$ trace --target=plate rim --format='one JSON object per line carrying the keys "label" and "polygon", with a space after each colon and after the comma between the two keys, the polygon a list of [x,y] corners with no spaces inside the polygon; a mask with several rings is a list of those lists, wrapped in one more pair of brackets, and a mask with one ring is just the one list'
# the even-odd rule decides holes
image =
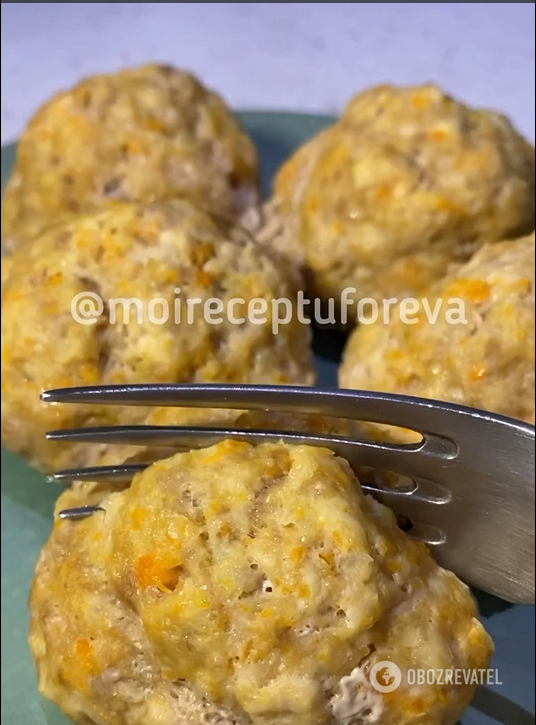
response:
{"label": "plate rim", "polygon": [[[333,123],[337,121],[339,117],[337,114],[324,113],[320,112],[296,111],[275,108],[266,109],[251,107],[240,107],[238,108],[231,108],[232,113],[240,119],[247,119],[261,121],[277,118],[283,121],[304,118],[314,122],[325,123]],[[20,136],[12,140],[4,142],[0,145],[0,150],[2,153],[15,150],[18,145]]]}

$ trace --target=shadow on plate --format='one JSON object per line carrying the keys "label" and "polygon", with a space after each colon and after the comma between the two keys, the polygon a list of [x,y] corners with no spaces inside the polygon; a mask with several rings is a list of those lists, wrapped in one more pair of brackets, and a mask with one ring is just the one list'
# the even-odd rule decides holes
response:
{"label": "shadow on plate", "polygon": [[306,114],[297,114],[289,112],[274,112],[243,111],[237,112],[237,116],[255,144],[261,161],[262,177],[262,186],[265,196],[269,193],[269,186],[275,174],[285,160],[305,141],[332,124],[336,120],[332,117]]}
{"label": "shadow on plate", "polygon": [[328,361],[338,366],[340,362],[345,345],[348,338],[348,334],[329,325],[322,327],[314,325],[313,350],[314,354],[323,360]]}
{"label": "shadow on plate", "polygon": [[290,155],[293,150],[292,146],[282,141],[282,139],[275,134],[272,136],[269,132],[262,129],[252,128],[250,134],[253,140],[263,162],[262,167],[262,193],[265,198],[269,196],[271,192],[271,182],[280,166]]}
{"label": "shadow on plate", "polygon": [[480,614],[485,618],[489,618],[495,615],[500,614],[512,608],[514,605],[479,590],[472,590],[478,604]]}

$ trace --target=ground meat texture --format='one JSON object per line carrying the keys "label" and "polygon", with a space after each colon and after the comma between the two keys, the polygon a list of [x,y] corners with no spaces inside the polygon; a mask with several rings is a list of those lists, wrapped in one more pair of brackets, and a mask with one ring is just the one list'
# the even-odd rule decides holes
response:
{"label": "ground meat texture", "polygon": [[[438,568],[425,546],[411,541],[398,528],[393,513],[363,494],[348,464],[325,449],[269,443],[256,448],[245,443],[226,441],[206,450],[179,454],[151,466],[124,491],[98,493],[103,512],[79,522],[58,519],[39,559],[30,599],[31,619],[30,646],[37,665],[40,691],[82,725],[349,725],[453,725],[468,704],[475,687],[462,685],[408,685],[405,678],[399,690],[384,697],[373,689],[369,672],[377,662],[395,661],[401,669],[487,669],[493,645],[476,617],[475,606],[467,588],[452,574]],[[81,484],[61,495],[56,510],[97,500],[93,484]]]}
{"label": "ground meat texture", "polygon": [[425,296],[433,307],[437,300],[443,300],[447,310],[449,298],[463,301],[467,324],[452,324],[442,312],[435,323],[428,321],[422,311],[418,316],[418,324],[406,324],[395,311],[391,324],[362,325],[353,332],[345,351],[339,378],[342,387],[400,393],[448,401],[488,410],[535,424],[535,292],[535,239],[534,235],[515,241],[486,245],[465,265],[426,292]]}
{"label": "ground meat texture", "polygon": [[[96,457],[111,452],[105,447],[55,444],[45,440],[46,430],[73,426],[157,423],[182,424],[219,423],[224,425],[237,420],[237,413],[226,411],[47,405],[39,400],[41,391],[52,388],[99,384],[184,382],[312,385],[315,379],[310,344],[310,327],[294,319],[274,333],[270,303],[264,321],[248,322],[246,306],[250,300],[295,299],[300,282],[293,268],[285,260],[254,242],[245,231],[209,216],[186,200],[174,200],[142,205],[126,203],[52,227],[28,245],[15,251],[10,259],[11,273],[2,288],[1,397],[2,444],[45,470],[94,463]],[[103,313],[95,325],[83,325],[73,319],[71,308],[74,296],[90,291],[104,301]],[[222,324],[212,324],[201,302],[188,314],[187,301],[197,298],[203,301],[217,297],[223,302]],[[157,297],[168,303],[169,319],[162,325],[148,319],[149,303]],[[137,321],[137,307],[129,307],[129,322],[122,306],[116,306],[113,320],[108,299],[140,299],[143,317]],[[232,299],[244,300],[233,307],[234,318],[246,320],[237,325],[225,310]],[[181,303],[181,317],[176,316],[177,298]]]}
{"label": "ground meat texture", "polygon": [[258,160],[254,145],[220,97],[207,89],[191,74],[168,66],[147,65],[112,74],[89,77],[74,87],[58,94],[38,110],[20,139],[15,166],[2,200],[2,249],[8,251],[61,215],[86,211],[121,200],[148,201],[183,196],[207,203],[211,211],[235,217],[257,202]]}
{"label": "ground meat texture", "polygon": [[[279,170],[258,234],[263,242],[274,244],[307,269],[312,290],[321,298],[339,300],[342,289],[356,287],[355,297],[380,299],[412,297],[446,274],[450,265],[465,262],[484,242],[515,238],[533,232],[535,220],[535,178],[534,147],[521,137],[505,117],[491,111],[471,109],[433,86],[399,87],[383,85],[361,92],[349,102],[339,121],[302,146]],[[355,322],[356,306],[349,314],[349,323]]]}

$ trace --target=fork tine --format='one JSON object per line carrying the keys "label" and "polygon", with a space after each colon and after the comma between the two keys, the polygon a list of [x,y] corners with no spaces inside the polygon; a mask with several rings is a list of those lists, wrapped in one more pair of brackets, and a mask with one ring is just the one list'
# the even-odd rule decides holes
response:
{"label": "fork tine", "polygon": [[[433,547],[440,547],[446,543],[446,539],[444,533],[439,529],[426,525],[422,526],[417,523],[408,533],[409,537],[415,540]],[[104,507],[97,505],[89,505],[85,506],[59,510],[58,517],[63,520],[71,520],[78,521],[90,517],[99,512],[105,512]]]}
{"label": "fork tine", "polygon": [[147,385],[116,385],[55,389],[43,392],[41,398],[44,402],[68,404],[174,407],[219,408],[280,412],[295,414],[321,415],[341,419],[366,421],[409,429],[435,439],[435,445],[454,456],[457,452],[456,440],[468,429],[474,430],[475,421],[480,421],[483,430],[495,437],[498,423],[503,431],[505,426],[514,434],[526,439],[535,440],[535,427],[519,420],[488,412],[441,401],[377,392],[332,388],[248,385],[188,384],[151,384]]}
{"label": "fork tine", "polygon": [[47,482],[64,482],[77,481],[106,482],[129,483],[136,474],[145,470],[150,464],[130,464],[109,466],[91,467],[80,469],[67,469],[58,471],[47,477]]}
{"label": "fork tine", "polygon": [[60,511],[58,515],[60,519],[81,520],[99,512],[104,512],[104,509],[100,506],[97,505],[93,506],[84,506],[75,508],[67,509]]}
{"label": "fork tine", "polygon": [[[451,438],[453,434],[453,412],[458,423],[461,416],[478,417],[487,420],[497,419],[514,426],[523,425],[516,421],[492,414],[438,401],[375,392],[329,388],[277,386],[196,384],[153,384],[149,385],[129,385],[93,386],[50,390],[42,393],[41,398],[44,402],[70,404],[218,408],[277,411],[298,414],[308,414],[380,423]],[[430,430],[431,412],[433,413],[433,430]]]}
{"label": "fork tine", "polygon": [[[52,482],[79,481],[129,483],[135,475],[144,471],[152,464],[148,462],[140,464],[126,464],[119,466],[101,466],[78,469],[67,469],[58,471],[47,477],[47,481]],[[387,500],[410,498],[414,501],[418,500],[429,503],[446,503],[447,501],[439,500],[435,497],[415,494],[414,490],[400,489],[388,489],[377,485],[361,484],[361,488],[365,493],[377,496],[381,495]]]}
{"label": "fork tine", "polygon": [[[415,514],[422,510],[426,511],[430,520],[428,505],[447,503],[412,491],[394,489],[390,490],[373,485],[361,484],[361,488],[364,493],[373,497],[390,507],[397,516],[404,520],[415,519]],[[120,466],[89,467],[84,469],[67,469],[63,471],[59,471],[48,477],[48,481],[61,482],[69,480],[100,482],[130,483],[134,475],[146,470],[151,464],[127,464]],[[413,528],[408,535],[417,540],[434,546],[438,546],[444,543],[445,538],[441,530],[433,526],[420,524]],[[61,510],[58,514],[61,519],[81,520],[105,509],[100,506],[84,506]]]}
{"label": "fork tine", "polygon": [[445,466],[450,457],[434,447],[435,439],[426,438],[418,444],[399,445],[375,442],[363,439],[350,439],[333,436],[252,429],[228,429],[170,426],[114,426],[50,431],[47,435],[48,440],[66,442],[120,444],[191,450],[210,446],[229,438],[254,444],[283,442],[296,445],[307,445],[331,449],[339,456],[359,465],[386,470],[395,471],[400,474],[436,480],[441,483],[447,470]]}

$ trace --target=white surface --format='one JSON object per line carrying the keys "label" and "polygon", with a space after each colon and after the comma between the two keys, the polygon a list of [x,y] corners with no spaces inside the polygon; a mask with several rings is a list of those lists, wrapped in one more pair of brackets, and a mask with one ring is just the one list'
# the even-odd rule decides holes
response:
{"label": "white surface", "polygon": [[2,143],[16,137],[36,107],[57,90],[75,83],[83,75],[154,60],[170,62],[193,70],[237,107],[335,112],[359,89],[378,82],[415,83],[430,79],[472,104],[497,107],[512,117],[522,131],[534,140],[535,110],[535,3],[269,3],[43,3],[1,3],[1,95]]}

